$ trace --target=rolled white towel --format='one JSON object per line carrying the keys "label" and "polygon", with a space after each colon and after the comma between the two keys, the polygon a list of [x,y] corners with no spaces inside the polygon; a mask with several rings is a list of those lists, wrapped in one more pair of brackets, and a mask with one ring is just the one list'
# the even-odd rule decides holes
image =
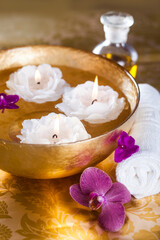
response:
{"label": "rolled white towel", "polygon": [[160,93],[156,89],[151,86],[147,84],[139,84],[140,90],[140,102],[135,121],[131,130],[130,135],[135,138],[136,143],[140,148],[139,152],[136,153],[127,159],[118,164],[116,170],[116,174],[117,180],[125,185],[134,197],[139,198],[156,194],[160,192]]}

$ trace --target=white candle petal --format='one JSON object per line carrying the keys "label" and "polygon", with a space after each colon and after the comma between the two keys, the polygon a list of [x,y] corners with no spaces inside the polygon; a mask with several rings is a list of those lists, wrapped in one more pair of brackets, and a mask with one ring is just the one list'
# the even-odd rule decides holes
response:
{"label": "white candle petal", "polygon": [[[40,103],[42,103],[50,101],[54,101],[58,100],[61,96],[63,94],[64,90],[68,85],[62,78],[62,73],[60,69],[52,67],[48,64],[42,64],[37,67],[33,65],[34,66],[26,66],[20,69],[16,72],[10,75],[10,77],[6,84],[9,90],[4,91],[8,94],[16,94],[18,95],[26,101]],[[40,82],[38,85],[35,79],[35,73],[37,69],[40,75]]]}
{"label": "white candle petal", "polygon": [[92,100],[92,95],[94,84],[93,82],[89,81],[88,81],[83,84],[77,85],[77,87],[73,88],[66,88],[63,97],[63,102],[59,104],[56,105],[57,108],[64,113],[69,116],[75,116],[79,118],[80,120],[84,120],[91,123],[103,123],[108,122],[117,118],[123,110],[125,105],[125,99],[123,98],[119,98],[119,97],[118,93],[108,86],[98,86],[98,94],[97,101],[96,101],[92,104],[93,98]]}
{"label": "white candle petal", "polygon": [[[67,143],[74,142],[90,138],[91,136],[88,134],[80,120],[76,117],[66,117],[66,116],[62,114],[58,114],[59,118],[59,128],[58,132],[55,133],[55,129],[55,125],[57,125],[57,121],[56,116],[58,115],[54,113],[50,113],[50,114],[39,119],[24,120],[22,124],[23,128],[21,130],[21,135],[16,136],[19,138],[21,143],[40,144],[54,144]],[[54,138],[53,139],[54,134],[58,135]]]}

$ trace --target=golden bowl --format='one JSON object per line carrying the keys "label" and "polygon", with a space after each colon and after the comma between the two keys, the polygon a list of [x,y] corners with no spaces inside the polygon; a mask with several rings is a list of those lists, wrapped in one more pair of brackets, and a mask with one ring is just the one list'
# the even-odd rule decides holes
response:
{"label": "golden bowl", "polygon": [[93,134],[91,139],[81,141],[73,143],[58,145],[32,144],[22,144],[15,141],[13,137],[20,125],[22,119],[33,118],[52,111],[53,103],[39,104],[22,102],[19,115],[18,110],[8,110],[3,114],[1,114],[0,123],[1,127],[0,134],[0,168],[15,175],[33,178],[44,179],[64,177],[78,173],[89,166],[95,165],[110,155],[117,145],[117,140],[122,130],[128,132],[131,127],[139,101],[139,88],[132,76],[128,72],[118,65],[111,61],[85,51],[65,47],[53,46],[29,46],[25,47],[0,51],[0,92],[4,91],[6,87],[5,83],[8,78],[9,74],[19,68],[31,64],[38,65],[43,63],[47,63],[55,66],[63,67],[67,80],[73,87],[81,82],[78,80],[82,78],[82,82],[86,81],[88,77],[97,75],[104,81],[109,81],[112,86],[119,89],[128,100],[130,107],[130,114],[123,116],[117,121],[109,123],[106,125],[106,131],[99,131],[99,136],[94,133],[98,131],[95,125],[93,126]]}

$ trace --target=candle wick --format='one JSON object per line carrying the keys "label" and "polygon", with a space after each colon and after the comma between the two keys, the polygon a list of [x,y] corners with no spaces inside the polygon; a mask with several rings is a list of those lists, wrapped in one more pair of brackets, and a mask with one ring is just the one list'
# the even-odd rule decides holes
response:
{"label": "candle wick", "polygon": [[54,138],[58,138],[57,134],[55,134],[51,137]]}
{"label": "candle wick", "polygon": [[95,104],[93,103],[97,101],[97,100],[98,99],[94,99],[91,104]]}
{"label": "candle wick", "polygon": [[40,84],[40,82],[37,82],[37,84]]}

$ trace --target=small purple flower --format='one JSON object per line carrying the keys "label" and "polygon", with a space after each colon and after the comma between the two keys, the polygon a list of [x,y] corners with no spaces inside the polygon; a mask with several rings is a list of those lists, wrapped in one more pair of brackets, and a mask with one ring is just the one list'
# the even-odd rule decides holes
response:
{"label": "small purple flower", "polygon": [[129,202],[131,198],[131,196],[129,192],[125,186],[119,182],[113,183],[108,175],[100,169],[92,167],[88,167],[90,168],[85,169],[81,175],[80,180],[80,184],[75,184],[70,187],[70,194],[73,199],[80,204],[84,206],[88,207],[92,210],[98,210],[101,206],[101,212],[99,216],[98,220],[101,226],[106,230],[114,232],[119,230],[123,226],[125,218],[125,210],[122,204]]}
{"label": "small purple flower", "polygon": [[139,151],[139,146],[137,145],[135,145],[135,139],[127,134],[127,133],[123,131],[120,136],[118,140],[118,146],[116,150],[115,149],[115,153],[114,158],[115,162],[119,163],[120,162],[123,160],[127,159],[129,157],[133,154]]}
{"label": "small purple flower", "polygon": [[19,96],[17,95],[7,95],[3,93],[0,93],[0,109],[2,109],[2,113],[4,113],[4,110],[7,109],[15,109],[19,108],[15,103],[19,100]]}

